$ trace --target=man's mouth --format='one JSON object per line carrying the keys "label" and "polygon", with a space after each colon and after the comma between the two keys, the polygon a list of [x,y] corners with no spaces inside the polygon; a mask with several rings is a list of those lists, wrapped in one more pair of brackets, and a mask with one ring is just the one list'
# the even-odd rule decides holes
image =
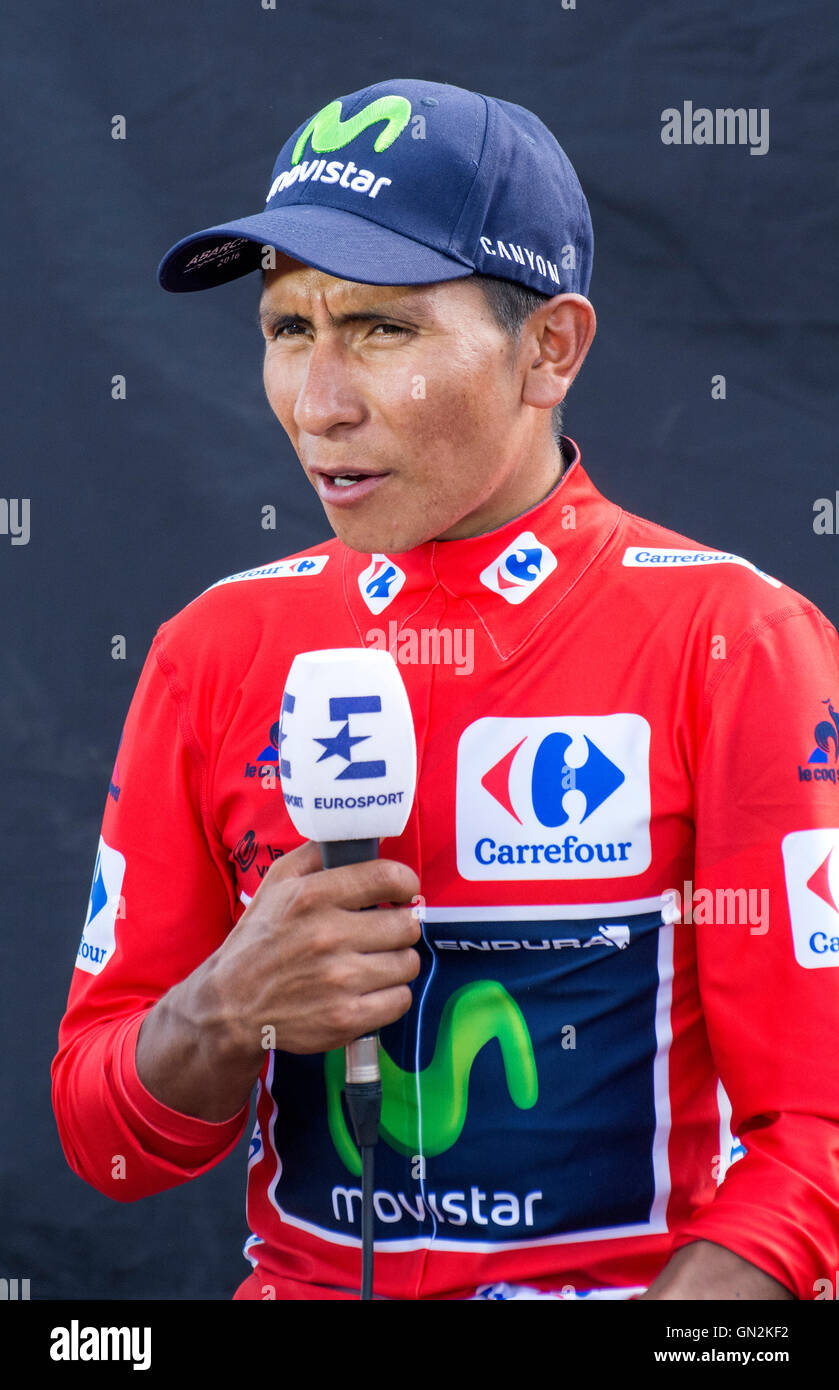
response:
{"label": "man's mouth", "polygon": [[385,473],[369,473],[354,470],[335,474],[317,471],[314,476],[318,493],[322,501],[335,505],[348,504],[365,497],[381,485],[389,475]]}

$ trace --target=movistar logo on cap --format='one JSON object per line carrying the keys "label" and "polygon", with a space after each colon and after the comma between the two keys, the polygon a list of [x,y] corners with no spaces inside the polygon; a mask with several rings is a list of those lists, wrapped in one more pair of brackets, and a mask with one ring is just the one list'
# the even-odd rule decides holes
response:
{"label": "movistar logo on cap", "polygon": [[310,120],[295,144],[290,167],[275,176],[266,199],[267,203],[278,193],[297,183],[335,184],[354,193],[362,193],[371,198],[377,197],[381,188],[391,185],[392,180],[353,163],[314,157],[300,162],[308,140],[315,157],[322,152],[331,153],[351,143],[362,131],[379,122],[385,122],[373,143],[374,152],[380,153],[389,147],[403,131],[411,116],[411,105],[406,97],[392,95],[379,98],[343,122],[341,100],[336,100],[325,107]]}
{"label": "movistar logo on cap", "polygon": [[296,142],[292,156],[292,165],[298,164],[310,136],[312,150],[317,153],[331,152],[344,147],[371,125],[384,121],[384,127],[378,134],[374,143],[375,152],[380,153],[389,147],[401,133],[411,117],[411,104],[407,98],[397,95],[381,96],[343,122],[341,101],[336,99],[321,110],[311,119]]}

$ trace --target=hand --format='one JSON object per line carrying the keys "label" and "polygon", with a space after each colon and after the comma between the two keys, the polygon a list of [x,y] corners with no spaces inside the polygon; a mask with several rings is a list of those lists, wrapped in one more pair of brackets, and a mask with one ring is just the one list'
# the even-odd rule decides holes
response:
{"label": "hand", "polygon": [[699,1240],[678,1249],[645,1293],[635,1301],[689,1301],[712,1300],[719,1301],[750,1300],[776,1301],[794,1299],[794,1294],[785,1286],[756,1266],[728,1249],[708,1241]]}
{"label": "hand", "polygon": [[421,962],[413,947],[421,935],[420,920],[409,905],[361,911],[382,902],[408,905],[420,890],[415,872],[388,858],[323,871],[318,844],[307,842],[273,863],[249,906],[223,944],[186,979],[167,992],[148,1013],[139,1031],[135,1059],[139,1080],[162,1103],[183,1114],[218,1123],[233,1117],[246,1103],[270,1047],[301,1054],[327,1051],[398,1020],[411,1006],[410,982],[417,976]]}
{"label": "hand", "polygon": [[[234,1050],[264,1061],[264,1028],[273,1028],[273,1047],[293,1053],[318,1053],[335,1048],[397,1020],[411,1007],[410,983],[419,973],[420,959],[413,947],[421,935],[419,918],[409,905],[419,892],[419,882],[413,870],[393,860],[382,859],[322,870],[319,846],[309,841],[273,863],[247,910],[217,952],[203,966],[205,994],[216,1017],[222,1019]],[[407,905],[360,911],[382,902]]]}

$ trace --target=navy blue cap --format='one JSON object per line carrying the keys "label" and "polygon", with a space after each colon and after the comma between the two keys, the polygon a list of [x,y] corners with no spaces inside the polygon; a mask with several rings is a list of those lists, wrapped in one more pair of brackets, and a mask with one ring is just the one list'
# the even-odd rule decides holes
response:
{"label": "navy blue cap", "polygon": [[588,207],[574,169],[553,135],[533,113],[518,105],[450,85],[395,78],[330,102],[293,132],[276,160],[263,211],[189,235],[168,250],[158,269],[159,283],[170,292],[211,288],[262,267],[265,247],[273,247],[301,262],[342,279],[373,284],[406,285],[452,280],[477,273],[510,279],[549,296],[569,292],[588,293],[594,240]]}

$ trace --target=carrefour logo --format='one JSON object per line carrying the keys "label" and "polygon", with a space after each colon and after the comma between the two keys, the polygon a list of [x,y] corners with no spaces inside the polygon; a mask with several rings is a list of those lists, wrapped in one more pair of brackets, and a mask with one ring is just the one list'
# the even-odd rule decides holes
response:
{"label": "carrefour logo", "polygon": [[121,893],[126,861],[122,853],[107,844],[100,835],[88,905],[81,941],[77,954],[76,967],[91,974],[99,974],[114,954],[116,921],[124,917],[124,900]]}
{"label": "carrefour logo", "polygon": [[795,958],[799,965],[807,969],[839,966],[839,828],[821,828],[789,832],[781,842]]}
{"label": "carrefour logo", "polygon": [[211,585],[210,589],[236,582],[263,579],[286,578],[320,574],[329,559],[329,555],[316,555],[314,556],[305,556],[295,559],[284,559],[252,569],[236,573],[223,578]]}
{"label": "carrefour logo", "polygon": [[557,561],[552,552],[536,538],[533,532],[527,531],[522,533],[481,572],[480,579],[485,586],[512,604],[521,604],[557,568]]}
{"label": "carrefour logo", "polygon": [[690,550],[682,548],[666,548],[652,549],[641,547],[628,547],[624,552],[622,563],[625,567],[659,570],[666,569],[672,571],[695,566],[713,566],[717,564],[734,564],[747,568],[773,587],[780,588],[781,582],[760,569],[750,561],[740,556],[727,552]]}
{"label": "carrefour logo", "polygon": [[466,728],[459,741],[457,767],[456,830],[458,871],[466,880],[627,877],[644,871],[650,865],[649,723],[636,713],[610,715],[527,718],[482,718]]}

